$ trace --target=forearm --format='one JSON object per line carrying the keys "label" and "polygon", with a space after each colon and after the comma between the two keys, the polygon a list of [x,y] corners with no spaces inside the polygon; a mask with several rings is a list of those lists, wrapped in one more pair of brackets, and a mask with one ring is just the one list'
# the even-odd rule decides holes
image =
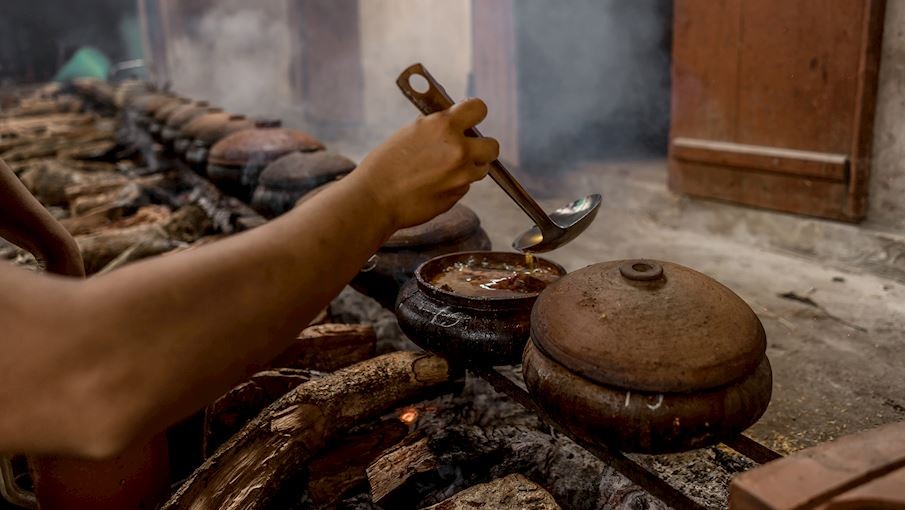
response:
{"label": "forearm", "polygon": [[85,446],[100,456],[115,451],[137,436],[153,433],[206,404],[279,353],[311,319],[333,298],[395,229],[382,207],[363,190],[353,174],[280,218],[258,228],[198,249],[140,262],[102,276],[79,282],[32,276],[19,306],[10,299],[1,304],[22,307],[15,325],[7,331],[15,336],[1,339],[11,356],[0,362],[0,381],[8,385],[0,391],[0,403],[16,403],[17,394],[34,397],[19,412],[0,419],[0,436],[9,442],[0,449],[70,451],[86,427],[99,429],[103,444]]}
{"label": "forearm", "polygon": [[86,283],[85,302],[90,304],[99,330],[118,333],[93,338],[99,347],[106,346],[109,352],[98,364],[111,378],[103,383],[105,392],[113,391],[119,409],[138,404],[131,414],[148,433],[208,403],[245,375],[253,373],[277,354],[348,283],[368,257],[391,235],[394,229],[385,212],[358,188],[358,180],[350,177],[319,194],[281,218],[252,231],[194,251],[137,264]]}
{"label": "forearm", "polygon": [[50,272],[75,276],[84,276],[81,258],[77,245],[69,234],[65,230],[24,186],[10,169],[0,159],[0,202],[5,210],[0,215],[0,237],[32,253],[40,260],[45,262]]}

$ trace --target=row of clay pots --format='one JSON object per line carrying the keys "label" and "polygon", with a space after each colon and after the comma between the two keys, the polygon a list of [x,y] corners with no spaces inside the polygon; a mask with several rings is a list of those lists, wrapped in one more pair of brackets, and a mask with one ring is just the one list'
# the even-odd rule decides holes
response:
{"label": "row of clay pots", "polygon": [[[127,113],[141,130],[145,130],[170,153],[182,159],[195,171],[205,176],[226,193],[247,202],[264,217],[271,218],[287,212],[299,201],[354,170],[356,163],[342,155],[325,150],[324,144],[308,134],[297,130],[282,128],[280,120],[262,120],[229,113],[203,102],[156,90],[144,82],[128,81],[113,87],[100,81],[83,88],[81,94]],[[399,231],[385,244],[353,282],[355,288],[379,301],[386,308],[393,309],[401,286],[411,279],[417,266],[435,256],[465,250],[489,250],[491,245],[474,212],[462,205],[458,206],[423,225]]]}

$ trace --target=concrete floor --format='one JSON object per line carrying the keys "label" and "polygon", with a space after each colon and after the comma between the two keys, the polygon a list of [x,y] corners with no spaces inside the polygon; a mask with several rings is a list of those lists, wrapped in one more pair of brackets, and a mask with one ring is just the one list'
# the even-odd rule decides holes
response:
{"label": "concrete floor", "polygon": [[[774,393],[768,412],[748,433],[779,451],[789,452],[889,422],[905,420],[905,283],[889,274],[810,250],[778,249],[770,236],[790,235],[800,225],[818,225],[821,231],[842,229],[852,235],[837,235],[840,250],[853,249],[845,244],[860,244],[867,234],[856,227],[683,198],[665,190],[665,161],[594,166],[569,173],[552,186],[546,185],[542,205],[551,210],[582,194],[601,192],[605,200],[595,222],[584,235],[568,245],[546,256],[571,270],[602,261],[630,258],[651,258],[676,262],[710,275],[738,293],[758,314],[767,332],[769,357],[774,370]],[[463,201],[477,212],[496,249],[507,250],[514,237],[530,225],[530,221],[491,180],[474,185]],[[781,297],[789,292],[811,299],[812,304]],[[766,222],[781,226],[780,231],[753,227]],[[701,228],[719,223],[720,228]]]}

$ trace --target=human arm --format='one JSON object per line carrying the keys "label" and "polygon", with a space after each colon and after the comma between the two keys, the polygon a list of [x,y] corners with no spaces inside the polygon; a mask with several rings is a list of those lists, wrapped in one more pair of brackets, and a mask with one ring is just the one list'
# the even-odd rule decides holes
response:
{"label": "human arm", "polygon": [[84,276],[84,269],[78,246],[69,234],[25,187],[7,165],[0,159],[0,203],[3,209],[0,219],[0,237],[30,252],[38,259],[43,261],[49,272],[74,276]]}
{"label": "human arm", "polygon": [[274,221],[257,228],[198,249],[136,263],[86,281],[30,273],[0,265],[0,409],[0,452],[18,452],[110,456],[136,439],[159,430],[198,409],[278,354],[304,325],[338,293],[364,263],[396,229],[424,222],[449,208],[466,192],[469,183],[486,175],[488,162],[497,157],[498,147],[494,140],[465,138],[462,131],[482,120],[487,111],[481,102],[472,100],[403,128],[363,160],[353,173]]}

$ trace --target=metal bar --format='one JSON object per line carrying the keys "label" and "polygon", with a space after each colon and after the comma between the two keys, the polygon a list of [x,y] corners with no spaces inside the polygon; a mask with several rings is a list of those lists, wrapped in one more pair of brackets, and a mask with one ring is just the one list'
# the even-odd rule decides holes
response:
{"label": "metal bar", "polygon": [[764,464],[782,458],[783,455],[742,434],[740,434],[732,438],[723,441],[723,444],[759,464]]}
{"label": "metal bar", "polygon": [[604,446],[587,442],[575,436],[563,428],[524,390],[493,368],[477,367],[469,369],[474,373],[488,382],[496,390],[508,396],[521,405],[536,414],[541,420],[572,440],[607,464],[613,467],[627,478],[670,507],[679,510],[703,510],[707,508],[696,502],[631,459],[627,458],[622,453]]}

